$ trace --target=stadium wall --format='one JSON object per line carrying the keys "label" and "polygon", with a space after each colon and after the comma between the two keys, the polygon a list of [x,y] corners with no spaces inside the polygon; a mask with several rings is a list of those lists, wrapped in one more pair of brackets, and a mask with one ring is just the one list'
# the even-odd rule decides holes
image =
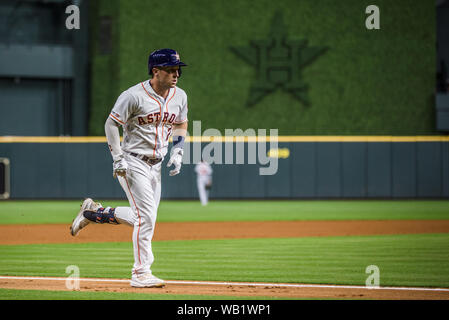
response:
{"label": "stadium wall", "polygon": [[[275,175],[259,175],[259,169],[269,165],[253,164],[223,164],[212,164],[214,184],[211,193],[211,199],[240,199],[263,198],[296,199],[343,198],[388,198],[392,199],[409,198],[449,198],[449,137],[429,137],[332,137],[298,137],[291,139],[281,139],[274,154],[269,143],[265,143],[266,151],[278,156],[278,169]],[[111,157],[104,137],[77,138],[51,137],[1,137],[0,156],[10,159],[11,199],[62,199],[92,197],[99,199],[115,198],[124,199],[125,195],[117,182],[112,177]],[[189,159],[190,164],[184,164],[179,176],[169,177],[166,166],[167,160],[163,162],[162,199],[194,199],[198,197],[193,160],[194,142],[188,142],[186,148],[190,150],[184,160]],[[237,154],[237,143],[233,143],[234,156]],[[224,141],[217,144],[225,151]],[[244,147],[247,151],[250,142],[244,142]],[[202,142],[202,151],[209,144]],[[224,151],[221,156],[223,163],[226,155]]]}
{"label": "stadium wall", "polygon": [[[369,0],[302,0],[258,1],[236,0],[174,0],[170,1],[110,0],[90,1],[92,81],[89,135],[104,136],[103,124],[120,92],[148,78],[147,61],[149,53],[155,49],[168,47],[176,48],[187,65],[178,84],[189,94],[189,121],[202,120],[204,128],[215,128],[221,130],[228,128],[278,128],[280,135],[438,135],[435,125],[436,23],[434,1],[378,0],[374,3],[380,8],[380,30],[368,30],[365,26],[366,8],[373,3]],[[298,81],[307,88],[297,93],[303,96],[307,104],[281,88],[264,95],[258,103],[248,106],[250,91],[259,72],[276,73],[272,70],[260,69],[257,56],[252,56],[257,40],[272,40],[275,35],[284,35],[288,41],[304,40],[303,53],[310,49],[324,50],[308,64],[299,66]],[[282,71],[279,79],[273,76],[263,83],[268,86],[282,83],[282,76],[290,76]],[[244,60],[236,52],[250,54],[250,59]],[[282,18],[276,20],[278,12]]]}

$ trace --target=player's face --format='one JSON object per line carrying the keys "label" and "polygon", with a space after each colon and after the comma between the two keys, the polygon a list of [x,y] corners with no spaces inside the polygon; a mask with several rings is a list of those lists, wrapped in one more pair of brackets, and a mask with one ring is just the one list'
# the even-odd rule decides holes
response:
{"label": "player's face", "polygon": [[161,86],[165,87],[170,87],[172,88],[176,86],[178,78],[179,78],[179,66],[172,66],[170,67],[161,67],[157,68],[157,72],[154,73],[154,77],[155,77]]}

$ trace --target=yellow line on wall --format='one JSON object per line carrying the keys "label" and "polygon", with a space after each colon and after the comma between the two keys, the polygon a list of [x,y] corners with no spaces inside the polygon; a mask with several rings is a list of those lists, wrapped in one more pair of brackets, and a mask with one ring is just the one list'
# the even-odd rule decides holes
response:
{"label": "yellow line on wall", "polygon": [[0,143],[91,143],[106,142],[106,138],[101,136],[97,137],[80,137],[58,136],[0,136]]}
{"label": "yellow line on wall", "polygon": [[[277,136],[278,142],[434,142],[449,141],[449,136]],[[77,137],[63,136],[0,136],[0,143],[107,143],[106,137],[102,136]],[[271,142],[275,137],[265,136],[267,137],[235,136],[231,137],[219,136],[190,136],[186,138],[186,142]]]}
{"label": "yellow line on wall", "polygon": [[449,141],[449,136],[279,136],[278,142],[410,142],[443,141]]}

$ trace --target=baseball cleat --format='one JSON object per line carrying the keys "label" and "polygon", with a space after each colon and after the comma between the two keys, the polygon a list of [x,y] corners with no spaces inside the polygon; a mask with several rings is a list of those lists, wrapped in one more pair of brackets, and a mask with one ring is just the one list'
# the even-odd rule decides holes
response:
{"label": "baseball cleat", "polygon": [[131,286],[134,287],[143,288],[156,287],[160,288],[165,286],[165,282],[161,279],[158,278],[150,273],[146,273],[146,274],[139,275],[133,274],[132,277],[131,282]]}
{"label": "baseball cleat", "polygon": [[90,221],[84,217],[83,213],[87,210],[88,211],[95,211],[102,207],[101,203],[94,202],[91,198],[86,198],[82,204],[79,212],[75,219],[74,219],[70,228],[70,231],[72,236],[76,236],[82,228],[83,228],[90,223]]}

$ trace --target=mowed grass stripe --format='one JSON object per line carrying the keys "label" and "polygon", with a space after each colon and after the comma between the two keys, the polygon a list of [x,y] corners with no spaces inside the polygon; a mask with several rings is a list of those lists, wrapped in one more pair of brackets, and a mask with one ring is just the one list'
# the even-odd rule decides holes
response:
{"label": "mowed grass stripe", "polygon": [[[364,285],[368,276],[365,272],[367,266],[374,265],[379,266],[381,286],[404,286],[449,287],[449,234],[419,234],[413,235],[364,236],[273,239],[208,240],[176,241],[161,241],[153,243],[153,248],[156,259],[152,269],[156,275],[168,280],[185,280],[304,283]],[[93,243],[91,244],[72,244],[0,246],[0,275],[65,277],[66,266],[77,265],[80,269],[80,277],[103,278],[129,278],[133,260],[132,243]]]}
{"label": "mowed grass stripe", "polygon": [[4,289],[0,289],[0,300],[90,300],[88,301],[97,300],[204,300],[261,300],[289,300],[288,298],[256,296],[235,296],[205,295],[189,295],[159,294],[133,293],[119,292],[88,292],[84,291],[80,292],[68,291],[32,290]]}
{"label": "mowed grass stripe", "polygon": [[[407,200],[401,201],[382,201],[372,200],[346,201],[340,200],[312,201],[211,201],[207,207],[200,206],[199,201],[166,201],[162,200],[158,212],[158,222],[165,222],[226,221],[274,221],[297,220],[390,220],[413,219],[449,219],[449,201],[444,200],[432,201],[411,201]],[[12,200],[0,202],[0,224],[49,224],[70,223],[78,212],[81,201],[20,201]],[[129,206],[128,201],[105,201],[101,200],[102,204],[114,207],[119,206]]]}

